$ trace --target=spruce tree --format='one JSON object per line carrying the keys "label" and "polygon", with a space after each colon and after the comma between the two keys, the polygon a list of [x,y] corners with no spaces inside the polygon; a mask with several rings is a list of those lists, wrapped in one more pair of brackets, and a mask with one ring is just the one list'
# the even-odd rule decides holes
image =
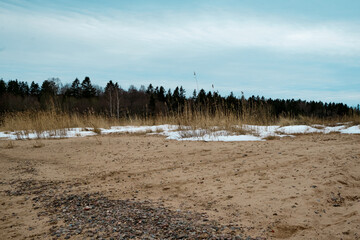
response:
{"label": "spruce tree", "polygon": [[96,96],[96,89],[92,86],[91,81],[89,77],[84,77],[86,78],[82,81],[81,86],[82,93],[82,97],[87,98],[91,98]]}
{"label": "spruce tree", "polygon": [[80,98],[82,95],[82,88],[80,84],[80,82],[78,78],[76,78],[73,82],[70,88],[70,96],[77,98]]}

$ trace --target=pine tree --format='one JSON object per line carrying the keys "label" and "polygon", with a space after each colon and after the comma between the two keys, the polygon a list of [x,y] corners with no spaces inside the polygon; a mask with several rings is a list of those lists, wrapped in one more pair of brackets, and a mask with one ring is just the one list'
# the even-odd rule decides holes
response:
{"label": "pine tree", "polygon": [[2,79],[0,79],[0,97],[6,93],[7,89],[5,81]]}
{"label": "pine tree", "polygon": [[91,81],[89,77],[84,77],[86,78],[82,81],[81,86],[82,93],[82,97],[87,98],[91,98],[96,96],[96,89],[92,86]]}
{"label": "pine tree", "polygon": [[30,90],[29,91],[31,96],[38,97],[39,97],[40,93],[40,89],[39,84],[38,84],[33,81],[32,82],[30,86]]}
{"label": "pine tree", "polygon": [[29,94],[29,87],[27,82],[22,82],[24,81],[20,82],[19,83],[19,94],[23,97],[28,96]]}
{"label": "pine tree", "polygon": [[47,79],[49,80],[45,80],[42,84],[40,92],[40,104],[43,110],[44,109],[46,110],[50,109],[54,109],[56,105],[56,99],[55,97],[58,91],[59,87],[59,85],[53,80],[55,79]]}
{"label": "pine tree", "polygon": [[111,79],[107,84],[105,88],[105,94],[109,100],[109,108],[110,116],[114,115],[113,114],[113,104],[112,104],[114,96],[114,91],[115,87]]}
{"label": "pine tree", "polygon": [[155,96],[153,92],[150,96],[149,103],[149,109],[152,115],[155,113],[156,103]]}
{"label": "pine tree", "polygon": [[154,92],[154,88],[152,84],[149,84],[149,85],[146,91],[147,94],[152,94]]}
{"label": "pine tree", "polygon": [[196,89],[194,89],[192,97],[194,101],[195,100],[197,99],[197,93]]}
{"label": "pine tree", "polygon": [[14,95],[20,95],[20,88],[18,80],[10,80],[9,82],[8,80],[7,88],[7,92]]}
{"label": "pine tree", "polygon": [[58,86],[54,81],[50,80],[45,80],[42,84],[40,94],[44,96],[54,96],[56,95],[58,90]]}
{"label": "pine tree", "polygon": [[82,88],[80,84],[80,82],[78,78],[76,78],[73,82],[70,88],[69,92],[70,96],[77,98],[81,98],[82,94]]}
{"label": "pine tree", "polygon": [[157,97],[158,101],[163,102],[165,102],[166,98],[165,100],[165,90],[163,86],[160,86],[159,91],[157,93]]}

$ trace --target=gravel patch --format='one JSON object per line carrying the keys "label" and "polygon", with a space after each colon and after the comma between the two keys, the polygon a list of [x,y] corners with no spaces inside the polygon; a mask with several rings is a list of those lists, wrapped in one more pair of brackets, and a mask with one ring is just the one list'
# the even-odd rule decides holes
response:
{"label": "gravel patch", "polygon": [[62,183],[30,180],[28,181],[19,181],[11,183],[10,185],[16,185],[16,190],[12,191],[5,191],[7,195],[31,195],[34,209],[39,209],[38,216],[45,216],[49,219],[50,231],[50,235],[55,239],[59,238],[64,239],[80,238],[89,239],[254,239],[247,236],[243,236],[243,231],[240,227],[229,225],[221,225],[214,221],[210,220],[206,214],[179,210],[174,211],[167,208],[161,204],[148,201],[142,201],[114,199],[110,199],[101,193],[72,193],[68,190],[64,191],[65,187],[68,189],[69,185],[61,187]]}

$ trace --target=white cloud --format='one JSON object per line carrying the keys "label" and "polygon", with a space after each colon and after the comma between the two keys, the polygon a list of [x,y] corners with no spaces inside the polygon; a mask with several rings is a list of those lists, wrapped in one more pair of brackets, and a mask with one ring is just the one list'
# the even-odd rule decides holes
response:
{"label": "white cloud", "polygon": [[358,56],[360,55],[360,30],[357,25],[349,23],[330,23],[300,24],[285,20],[262,19],[250,17],[229,17],[225,15],[201,15],[197,17],[180,14],[170,16],[132,15],[120,12],[114,13],[112,17],[94,16],[75,13],[35,13],[23,10],[10,10],[0,9],[1,35],[1,46],[11,53],[17,52],[49,55],[53,54],[54,58],[71,53],[75,57],[76,55],[95,56],[102,58],[113,57],[126,57],[130,58],[157,57],[180,52],[186,50],[195,54],[203,54],[210,51],[216,51],[224,49],[244,49],[251,48],[292,53],[308,54]]}

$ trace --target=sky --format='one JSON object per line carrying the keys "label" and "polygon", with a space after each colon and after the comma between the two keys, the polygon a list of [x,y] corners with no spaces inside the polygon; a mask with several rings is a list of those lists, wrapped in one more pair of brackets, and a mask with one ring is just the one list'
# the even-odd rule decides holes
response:
{"label": "sky", "polygon": [[49,78],[60,78],[62,84],[70,83],[76,78],[82,80],[88,75],[94,84],[104,87],[109,80],[117,82],[126,90],[130,85],[147,87],[150,83],[154,85],[173,89],[177,86],[183,86],[189,95],[197,88],[209,91],[216,91],[225,96],[233,92],[235,96],[240,96],[242,92],[247,97],[260,95],[269,98],[301,99],[328,102],[341,102],[355,107],[360,101],[360,0],[183,0],[179,1],[157,0],[134,0],[128,1],[118,0],[88,1],[70,0],[0,0],[0,77],[6,81],[13,79],[29,82],[34,81],[40,83]]}

